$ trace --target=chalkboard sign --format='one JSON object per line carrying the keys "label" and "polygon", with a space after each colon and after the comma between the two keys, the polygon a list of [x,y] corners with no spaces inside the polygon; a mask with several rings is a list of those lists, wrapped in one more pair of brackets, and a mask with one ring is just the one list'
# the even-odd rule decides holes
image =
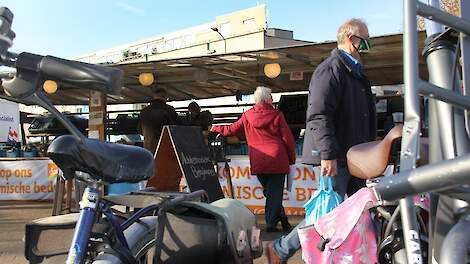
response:
{"label": "chalkboard sign", "polygon": [[212,162],[209,156],[208,146],[205,144],[200,127],[190,126],[165,126],[162,132],[158,146],[155,154],[156,164],[156,174],[148,181],[148,185],[154,187],[159,191],[177,191],[181,177],[185,177],[187,183],[191,191],[204,190],[208,193],[210,202],[220,199],[224,197],[219,181]]}

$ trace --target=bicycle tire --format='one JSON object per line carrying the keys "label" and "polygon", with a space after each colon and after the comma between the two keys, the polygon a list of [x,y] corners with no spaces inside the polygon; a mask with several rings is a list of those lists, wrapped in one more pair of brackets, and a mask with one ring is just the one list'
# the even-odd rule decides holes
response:
{"label": "bicycle tire", "polygon": [[[153,255],[148,257],[147,253],[154,248],[155,242],[155,232],[157,220],[157,216],[147,216],[139,219],[139,222],[134,223],[128,228],[123,232],[133,255],[137,260],[139,264],[142,263],[142,264],[147,263],[145,258],[149,258],[150,262],[152,262]],[[120,258],[118,253],[100,252],[92,263],[95,264],[120,264],[125,263]],[[140,222],[144,224],[138,223]]]}

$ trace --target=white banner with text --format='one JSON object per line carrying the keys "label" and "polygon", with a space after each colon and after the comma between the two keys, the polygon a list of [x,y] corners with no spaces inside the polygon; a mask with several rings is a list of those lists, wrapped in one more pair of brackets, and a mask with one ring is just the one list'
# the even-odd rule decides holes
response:
{"label": "white banner with text", "polygon": [[[263,194],[263,188],[255,175],[251,175],[250,170],[250,164],[247,156],[228,156],[229,161],[230,172],[234,194],[234,198],[241,201],[256,214],[264,214],[265,198]],[[319,175],[319,167],[315,167],[302,164],[298,159],[296,164],[291,167],[289,176],[292,180],[292,186],[290,191],[284,189],[283,205],[287,215],[304,215],[305,213],[303,206],[309,199],[318,186],[317,175]],[[218,172],[219,180],[226,198],[229,194],[227,180],[225,176],[223,163],[220,163]],[[184,189],[186,184],[183,178],[180,186]]]}
{"label": "white banner with text", "polygon": [[19,132],[20,117],[19,106],[17,103],[11,102],[0,98],[0,142],[5,142],[14,143],[18,142],[20,137]]}
{"label": "white banner with text", "polygon": [[48,159],[39,159],[37,160],[26,160],[0,161],[0,200],[52,200],[54,195],[54,189],[56,178],[59,172],[58,166]]}

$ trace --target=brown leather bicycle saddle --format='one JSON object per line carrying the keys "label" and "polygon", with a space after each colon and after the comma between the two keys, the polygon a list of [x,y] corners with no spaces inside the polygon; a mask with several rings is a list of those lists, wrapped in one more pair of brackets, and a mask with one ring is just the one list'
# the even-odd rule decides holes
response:
{"label": "brown leather bicycle saddle", "polygon": [[392,144],[396,139],[401,138],[403,126],[399,125],[390,130],[384,139],[356,145],[350,148],[347,154],[347,159],[348,169],[351,175],[363,179],[371,179],[380,176],[385,170],[389,161]]}

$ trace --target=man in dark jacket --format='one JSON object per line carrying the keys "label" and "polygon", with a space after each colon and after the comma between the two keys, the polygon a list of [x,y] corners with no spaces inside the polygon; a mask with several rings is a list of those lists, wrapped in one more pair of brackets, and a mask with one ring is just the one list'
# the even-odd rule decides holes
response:
{"label": "man in dark jacket", "polygon": [[202,131],[208,131],[213,121],[213,117],[211,113],[207,110],[203,111],[202,112],[200,106],[194,101],[188,105],[188,110],[190,114],[189,119],[189,123],[194,126],[200,126]]}
{"label": "man in dark jacket", "polygon": [[[369,81],[364,74],[362,65],[360,61],[361,55],[368,52],[370,48],[369,35],[367,26],[361,19],[349,19],[338,29],[337,36],[338,48],[333,50],[330,56],[317,67],[310,82],[305,134],[302,159],[304,164],[321,165],[321,175],[333,177],[334,188],[342,197],[346,194],[351,195],[365,185],[365,181],[349,176],[346,165],[346,153],[351,146],[375,139],[376,124],[375,117],[375,106]],[[296,228],[289,234],[277,240],[267,247],[266,252],[269,263],[284,263],[300,248],[300,244]],[[303,226],[305,222],[301,222],[298,226]]]}
{"label": "man in dark jacket", "polygon": [[368,40],[369,36],[366,25],[357,33],[350,35],[351,51],[339,44],[337,49],[333,50],[329,58],[322,62],[315,71],[310,82],[308,103],[302,160],[305,164],[321,165],[321,175],[328,176],[334,176],[335,186],[339,193],[351,195],[366,184],[363,180],[356,180],[350,177],[346,167],[346,154],[350,147],[362,143],[375,140],[376,122],[375,104],[369,81],[363,72],[358,49],[359,43]]}
{"label": "man in dark jacket", "polygon": [[139,118],[139,125],[138,129],[140,133],[144,136],[144,147],[153,153],[155,153],[156,147],[161,135],[162,130],[164,125],[172,125],[177,124],[177,115],[175,110],[171,105],[166,104],[167,98],[167,93],[165,89],[157,86],[153,86],[152,90],[154,94],[154,98],[146,108],[142,109]]}

